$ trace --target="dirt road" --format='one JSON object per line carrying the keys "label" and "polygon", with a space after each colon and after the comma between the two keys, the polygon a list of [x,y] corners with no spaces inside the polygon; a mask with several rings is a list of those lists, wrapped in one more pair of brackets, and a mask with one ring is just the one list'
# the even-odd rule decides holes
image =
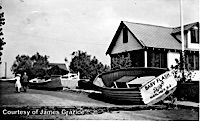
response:
{"label": "dirt road", "polygon": [[[140,110],[148,107],[143,106],[127,105],[120,105],[112,104],[95,99],[90,97],[88,93],[67,91],[66,90],[58,91],[49,91],[29,89],[28,92],[14,93],[14,84],[9,82],[0,82],[0,97],[1,95],[0,103],[1,119],[61,119],[84,120],[93,119],[100,120],[98,119],[105,120],[109,119],[112,120],[131,120],[129,119],[136,120],[198,120],[198,111],[190,109],[175,109],[167,110],[164,107],[163,110],[158,110],[159,108],[154,108],[147,110]],[[10,114],[14,112],[16,114]],[[162,107],[161,105],[157,107]],[[151,110],[153,109],[158,109],[156,110]]]}

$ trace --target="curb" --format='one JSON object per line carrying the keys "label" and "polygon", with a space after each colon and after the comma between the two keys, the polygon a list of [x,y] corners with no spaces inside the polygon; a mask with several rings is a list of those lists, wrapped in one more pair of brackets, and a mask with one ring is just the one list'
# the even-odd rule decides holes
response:
{"label": "curb", "polygon": [[168,109],[188,109],[192,110],[190,109],[195,110],[199,112],[200,107],[198,106],[186,105],[178,103],[174,103],[164,102],[165,105],[167,105]]}

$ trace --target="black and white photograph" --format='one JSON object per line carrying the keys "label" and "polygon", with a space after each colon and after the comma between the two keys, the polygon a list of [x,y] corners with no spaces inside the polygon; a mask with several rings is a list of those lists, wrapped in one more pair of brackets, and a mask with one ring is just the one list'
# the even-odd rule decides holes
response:
{"label": "black and white photograph", "polygon": [[200,62],[199,23],[199,12],[200,0],[0,0],[0,120],[199,120],[199,100]]}

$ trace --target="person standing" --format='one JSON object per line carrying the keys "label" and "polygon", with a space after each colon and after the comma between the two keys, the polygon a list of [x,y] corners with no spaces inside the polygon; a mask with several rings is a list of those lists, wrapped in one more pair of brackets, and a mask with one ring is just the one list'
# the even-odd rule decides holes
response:
{"label": "person standing", "polygon": [[17,74],[15,78],[16,82],[15,81],[15,86],[16,92],[20,93],[21,86],[20,79],[21,75],[19,74]]}
{"label": "person standing", "polygon": [[25,93],[27,91],[28,83],[28,77],[25,71],[24,74],[22,78],[22,86]]}

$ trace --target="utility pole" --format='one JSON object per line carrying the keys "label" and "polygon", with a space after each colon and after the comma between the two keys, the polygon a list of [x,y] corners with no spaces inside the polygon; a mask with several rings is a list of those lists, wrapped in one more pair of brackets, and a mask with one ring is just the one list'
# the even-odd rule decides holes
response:
{"label": "utility pole", "polygon": [[184,33],[183,18],[183,5],[182,0],[180,0],[180,17],[181,31],[181,36],[182,48],[181,57],[181,61],[180,59],[181,65],[180,64],[181,67],[180,68],[182,72],[182,79],[184,80],[185,79],[184,76],[185,62],[184,63],[185,59],[184,44],[185,44],[184,37]]}
{"label": "utility pole", "polygon": [[5,62],[5,78],[7,78],[7,62]]}

